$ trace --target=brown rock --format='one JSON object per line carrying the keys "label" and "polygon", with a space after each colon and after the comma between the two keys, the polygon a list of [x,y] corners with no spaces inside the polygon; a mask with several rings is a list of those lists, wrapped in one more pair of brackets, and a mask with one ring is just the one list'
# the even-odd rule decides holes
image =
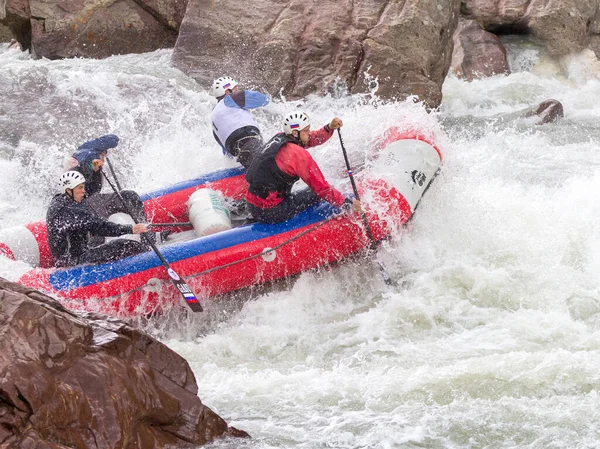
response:
{"label": "brown rock", "polygon": [[492,117],[494,119],[503,122],[527,119],[527,124],[539,125],[547,123],[552,123],[558,120],[564,116],[564,112],[563,105],[557,100],[550,99],[543,102],[538,105],[522,109],[514,112],[499,114]]}
{"label": "brown rock", "polygon": [[477,19],[485,29],[496,28],[509,25],[514,26],[524,17],[531,0],[506,0],[502,1],[494,0],[463,0],[462,5],[462,13],[465,17]]}
{"label": "brown rock", "polygon": [[122,322],[93,315],[74,315],[52,299],[34,290],[0,279],[0,440],[2,447],[21,448],[136,448],[197,447],[222,436],[249,436],[244,432],[233,428],[200,401],[194,376],[185,360],[159,342]]}
{"label": "brown rock", "polygon": [[13,35],[9,27],[0,24],[0,42],[5,43],[11,42],[12,38],[13,40]]}
{"label": "brown rock", "polygon": [[374,28],[370,30],[364,43],[364,57],[359,72],[359,81],[352,92],[363,92],[368,90],[364,88],[365,83],[361,83],[367,70],[378,76],[380,87],[377,94],[385,98],[403,99],[410,95],[417,95],[429,108],[435,108],[442,102],[441,87],[449,69],[452,55],[452,36],[458,22],[460,2],[450,1],[446,2],[406,0],[405,2],[389,2]]}
{"label": "brown rock", "polygon": [[29,0],[3,0],[0,4],[0,20],[4,19],[10,15],[15,15],[20,17],[24,19],[29,19],[30,13]]}
{"label": "brown rock", "polygon": [[589,48],[593,51],[598,59],[600,59],[600,6],[594,17],[591,21],[588,30],[589,30],[590,40]]}
{"label": "brown rock", "polygon": [[74,57],[85,57],[100,58],[118,54],[147,52],[160,48],[168,48],[174,44],[177,34],[173,29],[167,28],[155,19],[153,15],[133,1],[119,0],[108,5],[98,1],[89,6],[78,5],[70,0],[56,0],[52,2],[31,0],[32,53],[36,56],[51,59]]}
{"label": "brown rock", "polygon": [[31,50],[35,56],[53,59],[76,56],[101,58],[116,54],[137,53],[172,47],[176,40],[179,27],[187,5],[187,0],[26,0],[7,0],[7,15],[3,20],[0,14],[0,22],[10,27],[23,48]]}
{"label": "brown rock", "polygon": [[156,19],[158,21],[166,26],[178,31],[184,17],[187,6],[188,0],[142,0],[137,3],[152,14]]}
{"label": "brown rock", "polygon": [[563,106],[560,102],[556,100],[551,99],[545,101],[541,103],[536,107],[532,108],[528,110],[524,110],[524,117],[532,117],[536,116],[539,120],[536,121],[536,124],[542,124],[555,122],[557,120],[564,117],[564,110]]}
{"label": "brown rock", "polygon": [[493,34],[483,30],[479,24],[473,20],[461,19],[457,28],[454,34],[454,47],[451,67],[454,73],[459,77],[471,81],[478,78],[491,76],[499,74],[510,74],[506,51],[499,38]]}
{"label": "brown rock", "polygon": [[581,51],[587,47],[589,43],[587,23],[592,15],[591,11],[586,11],[586,0],[566,0],[553,7],[538,5],[534,6],[525,17],[528,26],[532,33],[546,43],[549,54],[553,56],[560,56]]}
{"label": "brown rock", "polygon": [[600,6],[599,0],[507,0],[500,2],[493,0],[463,0],[463,12],[466,17],[478,20],[486,30],[504,32],[523,32],[532,34],[545,42],[551,56],[561,56],[574,52],[579,52],[590,45],[590,37],[598,33],[593,30],[593,22],[597,19]]}
{"label": "brown rock", "polygon": [[21,44],[21,48],[28,49],[31,44],[31,27],[29,19],[30,15],[29,0],[0,0],[0,24],[1,24],[9,28],[12,34],[17,40]]}
{"label": "brown rock", "polygon": [[237,78],[246,84],[264,89],[273,94],[281,93],[292,98],[328,91],[335,83],[341,83],[351,93],[372,91],[372,77],[378,80],[378,96],[401,99],[415,93],[432,108],[441,103],[441,86],[450,65],[452,45],[451,37],[458,19],[460,1],[412,0],[395,1],[377,0],[302,2],[281,3],[275,0],[258,0],[249,8],[240,8],[235,0],[222,0],[218,2],[194,2],[189,4],[173,55],[173,64],[208,88],[214,78],[226,74]]}

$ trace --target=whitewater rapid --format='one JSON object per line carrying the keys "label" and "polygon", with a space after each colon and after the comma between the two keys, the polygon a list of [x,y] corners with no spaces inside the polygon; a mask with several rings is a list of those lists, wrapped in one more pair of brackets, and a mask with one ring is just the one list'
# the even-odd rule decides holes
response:
{"label": "whitewater rapid", "polygon": [[[467,83],[451,76],[445,81],[441,109],[431,115],[412,102],[385,104],[370,96],[313,98],[292,102],[279,98],[255,115],[266,137],[278,131],[278,118],[292,108],[308,111],[315,125],[325,124],[336,114],[344,120],[343,136],[353,164],[363,163],[370,143],[388,127],[400,121],[433,130],[444,154],[444,168],[424,197],[413,220],[378,252],[398,286],[387,287],[373,261],[361,260],[303,275],[286,290],[272,292],[248,302],[209,304],[205,314],[139,323],[187,359],[196,374],[200,399],[233,426],[246,430],[254,437],[246,443],[219,441],[208,447],[287,448],[600,448],[600,201],[600,83],[596,65],[582,58],[554,63],[528,41],[507,42],[513,74]],[[119,147],[109,153],[124,186],[142,192],[235,164],[224,158],[213,140],[209,117],[214,102],[206,90],[170,66],[171,51],[113,57],[105,60],[32,61],[28,55],[1,47],[0,62],[0,228],[43,218],[61,168],[61,159],[84,141],[111,132],[121,137]],[[498,117],[539,103],[552,97],[564,104],[565,118],[556,124],[535,125],[532,120],[503,120]],[[329,179],[347,189],[339,143],[334,139],[313,153]],[[14,281],[29,267],[0,257],[0,276]]]}

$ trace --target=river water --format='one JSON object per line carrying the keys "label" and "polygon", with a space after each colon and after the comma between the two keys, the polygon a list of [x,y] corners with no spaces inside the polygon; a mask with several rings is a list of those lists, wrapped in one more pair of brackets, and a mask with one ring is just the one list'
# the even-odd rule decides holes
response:
{"label": "river water", "polygon": [[[279,98],[255,114],[265,137],[277,132],[281,115],[296,107],[308,112],[317,127],[337,115],[344,120],[343,136],[353,164],[364,162],[370,143],[389,126],[402,122],[432,131],[444,153],[444,167],[422,201],[413,220],[378,251],[398,286],[387,287],[373,261],[360,260],[302,275],[289,288],[265,294],[250,301],[209,304],[202,315],[176,314],[140,324],[188,360],[198,380],[200,399],[232,425],[249,432],[253,438],[246,442],[218,441],[212,448],[600,448],[600,191],[600,84],[597,63],[582,56],[558,63],[549,59],[532,41],[507,41],[513,74],[468,83],[450,76],[443,85],[444,100],[438,112],[428,115],[417,103],[382,104],[375,96],[335,96],[292,102]],[[110,132],[121,136],[120,146],[109,153],[124,186],[142,192],[235,164],[221,155],[212,138],[209,116],[214,103],[206,89],[170,66],[171,51],[113,57],[103,60],[32,61],[28,55],[2,46],[0,52],[0,228],[43,218],[61,168],[61,159],[84,141]],[[502,117],[551,98],[562,102],[566,118],[554,124],[536,125],[533,120]],[[347,191],[339,142],[332,140],[314,153],[328,178]],[[0,276],[16,281],[29,266],[0,257]]]}

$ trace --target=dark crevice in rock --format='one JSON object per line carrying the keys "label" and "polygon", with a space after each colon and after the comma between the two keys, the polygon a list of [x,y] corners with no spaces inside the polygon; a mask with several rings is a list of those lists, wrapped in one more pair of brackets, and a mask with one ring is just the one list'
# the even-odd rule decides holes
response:
{"label": "dark crevice in rock", "polygon": [[[397,0],[388,0],[384,6],[383,6],[379,12],[377,19],[376,24],[373,28],[374,28],[381,24],[381,20],[385,17],[387,10],[391,7],[390,5],[397,2],[395,1]],[[403,10],[406,4],[404,3],[402,8]],[[367,33],[368,36],[368,34],[371,30],[370,29]]]}
{"label": "dark crevice in rock", "polygon": [[14,37],[20,45],[23,51],[27,50],[31,52],[32,33],[32,29],[30,21],[20,16],[14,14],[8,13],[6,17],[0,22],[9,28]]}
{"label": "dark crevice in rock", "polygon": [[267,26],[265,30],[265,34],[270,34],[273,29],[280,21],[280,19],[282,15],[287,9],[289,5],[287,5],[280,9],[280,10],[277,14],[274,20],[269,24]]}
{"label": "dark crevice in rock", "polygon": [[[368,32],[363,32],[359,42],[360,46],[359,52],[356,59],[355,63],[348,77],[347,82],[347,89],[349,93],[357,82],[358,76],[358,71],[361,67],[364,56],[364,51],[363,42]],[[351,0],[351,7],[348,14],[349,18],[348,23],[350,23],[352,27],[355,27],[354,19],[355,7],[354,0]]]}
{"label": "dark crevice in rock", "polygon": [[[284,93],[288,92],[290,93],[294,91],[297,85],[297,74],[299,70],[301,62],[301,51],[296,51],[294,54],[294,58],[293,65],[294,69],[291,76],[290,81],[284,89]],[[298,39],[299,43],[299,47],[302,48],[306,42],[305,36],[310,23],[309,19],[309,15],[306,15],[302,30],[300,34]],[[306,50],[306,48],[303,49]]]}
{"label": "dark crevice in rock", "polygon": [[20,409],[20,408],[15,405],[15,409],[16,408],[25,412],[29,415],[33,415],[33,409],[31,405],[28,400],[24,397],[19,388],[15,386],[15,388],[17,392],[17,398],[25,405],[27,409],[25,410]]}
{"label": "dark crevice in rock", "polygon": [[0,389],[0,405],[5,405],[11,408],[18,408],[10,399],[9,395],[4,391]]}
{"label": "dark crevice in rock", "polygon": [[9,448],[8,443],[9,439],[12,439],[13,437],[12,432],[13,434],[13,430],[12,426],[2,425],[1,427],[7,430],[6,435],[4,439],[0,439],[0,445],[6,445],[7,448]]}
{"label": "dark crevice in rock", "polygon": [[534,4],[535,3],[530,0],[527,4],[525,11],[524,16],[529,16],[534,5]]}
{"label": "dark crevice in rock", "polygon": [[523,35],[530,34],[530,30],[526,23],[522,22],[518,22],[513,24],[500,24],[498,25],[494,24],[490,24],[485,27],[485,30],[494,34],[498,36],[505,35]]}
{"label": "dark crevice in rock", "polygon": [[153,9],[141,0],[134,0],[132,1],[142,9],[150,14],[155,20],[166,28],[172,31],[178,32],[180,28],[170,25],[167,19],[160,15],[157,11]]}
{"label": "dark crevice in rock", "polygon": [[93,429],[89,427],[88,426],[88,430],[94,441],[94,447],[99,447],[97,437],[96,439],[96,435]]}
{"label": "dark crevice in rock", "polygon": [[[358,56],[356,66],[353,72],[352,76],[353,80],[350,86],[350,91],[353,91],[357,83],[360,78],[360,73],[364,70],[365,56],[365,42],[369,37],[370,32],[381,23],[382,20],[390,6],[390,3],[393,3],[397,0],[388,0],[381,8],[378,13],[376,23],[372,28],[365,30],[364,34],[360,38],[360,52]],[[404,3],[403,8],[405,7],[406,3]]]}
{"label": "dark crevice in rock", "polygon": [[358,79],[359,73],[359,71],[362,66],[364,59],[365,54],[363,45],[361,44],[359,54],[358,54],[355,68],[353,72],[352,73],[351,78],[349,81],[349,89],[352,90],[355,86]]}

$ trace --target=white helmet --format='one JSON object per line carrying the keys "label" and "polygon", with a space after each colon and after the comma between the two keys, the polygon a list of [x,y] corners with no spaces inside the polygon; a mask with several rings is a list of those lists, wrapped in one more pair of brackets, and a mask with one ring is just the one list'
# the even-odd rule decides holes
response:
{"label": "white helmet", "polygon": [[232,89],[239,84],[232,78],[228,76],[224,76],[214,80],[213,84],[211,88],[211,95],[218,98],[225,95],[225,90]]}
{"label": "white helmet", "polygon": [[86,181],[84,176],[78,171],[72,170],[73,171],[68,171],[64,173],[60,176],[59,183],[59,187],[62,193],[66,193],[66,189],[73,189]]}
{"label": "white helmet", "polygon": [[302,112],[292,112],[285,117],[283,121],[283,130],[286,135],[291,135],[293,130],[297,130],[299,131],[310,125],[310,121],[308,115]]}

